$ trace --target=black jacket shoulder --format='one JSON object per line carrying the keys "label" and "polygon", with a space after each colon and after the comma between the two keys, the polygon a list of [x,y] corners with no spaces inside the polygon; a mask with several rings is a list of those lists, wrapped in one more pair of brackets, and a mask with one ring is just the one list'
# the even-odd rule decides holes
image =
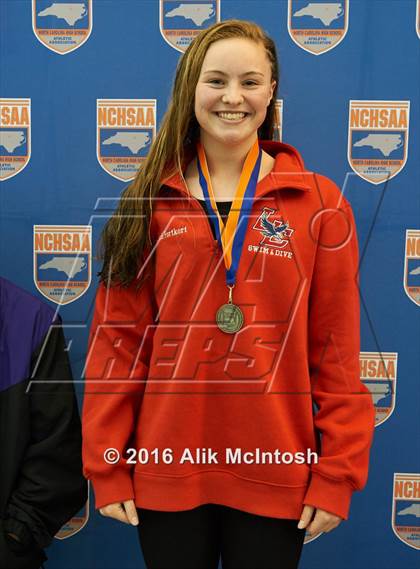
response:
{"label": "black jacket shoulder", "polygon": [[[57,532],[84,504],[87,498],[87,482],[82,473],[81,444],[81,423],[61,318],[47,305],[12,283],[0,277],[0,446],[2,450],[2,459],[0,469],[0,514],[1,518],[0,537],[0,567],[7,555],[14,557],[13,549],[17,547],[39,555],[43,548],[48,546]],[[9,532],[15,534],[21,543],[10,542]]]}

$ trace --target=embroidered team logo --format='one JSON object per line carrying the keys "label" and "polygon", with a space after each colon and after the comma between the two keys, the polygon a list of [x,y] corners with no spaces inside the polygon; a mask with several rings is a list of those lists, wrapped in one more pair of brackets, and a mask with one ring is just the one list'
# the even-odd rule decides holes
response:
{"label": "embroidered team logo", "polygon": [[72,226],[34,225],[34,281],[38,291],[51,301],[61,305],[70,303],[81,297],[87,290],[91,281],[91,226]]}
{"label": "embroidered team logo", "polygon": [[404,289],[409,298],[420,307],[420,230],[414,229],[406,229],[405,248],[404,273]]}
{"label": "embroidered team logo", "polygon": [[264,207],[263,211],[252,228],[261,234],[261,240],[258,245],[249,245],[247,250],[255,252],[279,256],[285,256],[289,258],[293,258],[293,253],[290,249],[289,244],[290,239],[294,231],[289,225],[288,221],[281,220],[270,217],[277,211],[268,207]]}
{"label": "embroidered team logo", "polygon": [[360,352],[360,378],[371,393],[373,402],[375,407],[375,426],[379,425],[389,418],[395,408],[396,394],[397,366],[397,353]]}
{"label": "embroidered team logo", "polygon": [[351,167],[360,177],[373,184],[379,184],[397,175],[403,168],[407,160],[408,148],[409,120],[410,101],[361,101],[351,100],[349,108],[348,151],[348,160]]}
{"label": "embroidered team logo", "polygon": [[38,40],[49,49],[61,55],[69,53],[78,48],[86,42],[90,35],[92,30],[92,0],[81,0],[77,1],[61,0],[32,0],[32,23],[34,33]]}
{"label": "embroidered team logo", "polygon": [[0,98],[0,181],[6,180],[14,176],[23,170],[29,162],[31,154],[31,99],[18,98],[14,99]]}
{"label": "embroidered team logo", "polygon": [[275,105],[275,111],[274,128],[273,139],[277,141],[282,141],[282,136],[283,114],[283,99],[277,99]]}
{"label": "embroidered team logo", "polygon": [[192,41],[202,30],[216,23],[220,22],[220,0],[208,0],[204,2],[197,0],[159,0],[159,17],[160,31],[166,42],[174,48],[181,52],[185,52]]}
{"label": "embroidered team logo", "polygon": [[86,525],[89,518],[90,487],[90,482],[88,479],[87,484],[88,496],[85,505],[66,523],[65,523],[55,535],[54,537],[62,540],[71,537],[77,533]]}
{"label": "embroidered team logo", "polygon": [[394,473],[393,490],[392,519],[392,528],[397,537],[410,546],[416,549],[420,549],[420,474]]}
{"label": "embroidered team logo", "polygon": [[347,32],[349,15],[349,4],[348,0],[342,0],[338,2],[328,2],[317,0],[308,1],[304,0],[288,0],[288,30],[291,38],[301,48],[315,55],[319,55],[332,49],[338,45],[344,38]]}
{"label": "embroidered team logo", "polygon": [[97,99],[97,158],[104,170],[117,179],[123,181],[133,180],[140,165],[145,161],[151,145],[156,135],[156,99]]}

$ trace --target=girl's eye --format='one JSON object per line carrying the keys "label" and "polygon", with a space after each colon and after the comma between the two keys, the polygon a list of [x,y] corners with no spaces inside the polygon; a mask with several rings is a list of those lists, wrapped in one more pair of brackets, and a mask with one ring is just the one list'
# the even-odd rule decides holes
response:
{"label": "girl's eye", "polygon": [[[209,79],[208,83],[211,85],[221,85],[223,84],[223,80],[221,79]],[[252,80],[253,79],[249,79],[243,83],[247,87],[254,87],[259,84],[257,82]]]}
{"label": "girl's eye", "polygon": [[[246,85],[250,87],[254,87],[252,86],[257,85],[259,84],[257,82],[252,80],[253,79],[249,79],[243,83]],[[223,80],[221,79],[209,79],[208,83],[212,84],[219,85],[223,83]]]}

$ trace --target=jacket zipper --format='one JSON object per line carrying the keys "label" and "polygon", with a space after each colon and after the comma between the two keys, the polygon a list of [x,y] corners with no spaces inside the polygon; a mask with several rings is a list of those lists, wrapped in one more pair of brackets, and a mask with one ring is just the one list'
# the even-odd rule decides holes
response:
{"label": "jacket zipper", "polygon": [[191,197],[195,203],[196,205],[195,204],[196,209],[198,209],[205,215],[206,219],[205,223],[206,223],[208,233],[212,242],[212,246],[214,250],[220,250],[219,243],[217,239],[214,239],[213,233],[211,225],[211,221],[206,213],[203,209],[199,201],[195,197],[191,195]]}

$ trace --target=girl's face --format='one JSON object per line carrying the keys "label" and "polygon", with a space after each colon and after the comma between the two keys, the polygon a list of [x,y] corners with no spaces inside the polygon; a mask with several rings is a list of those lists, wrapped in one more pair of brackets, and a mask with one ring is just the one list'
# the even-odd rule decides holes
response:
{"label": "girl's face", "polygon": [[[195,92],[195,114],[200,127],[201,140],[203,144],[223,143],[230,146],[255,140],[257,130],[264,122],[276,82],[271,80],[271,66],[263,46],[245,38],[229,38],[212,43],[205,56]],[[220,112],[232,114],[220,116]]]}

